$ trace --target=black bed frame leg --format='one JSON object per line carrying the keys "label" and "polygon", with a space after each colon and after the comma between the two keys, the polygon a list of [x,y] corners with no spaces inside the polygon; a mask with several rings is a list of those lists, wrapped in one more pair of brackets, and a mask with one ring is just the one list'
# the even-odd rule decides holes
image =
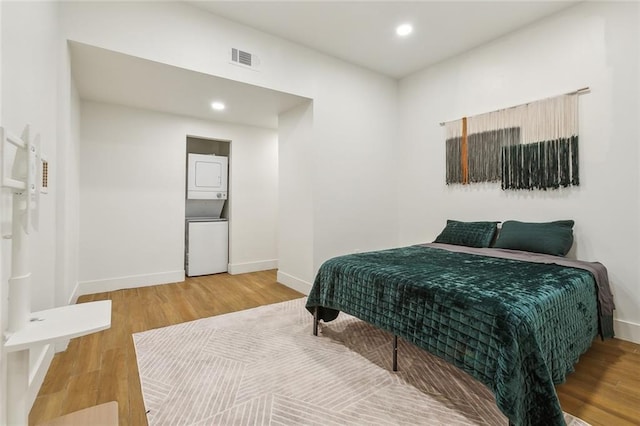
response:
{"label": "black bed frame leg", "polygon": [[394,372],[398,371],[397,361],[398,343],[398,338],[395,334],[393,340],[393,364],[392,368]]}
{"label": "black bed frame leg", "polygon": [[318,335],[319,312],[319,307],[317,306],[314,307],[313,316],[313,335],[316,336]]}

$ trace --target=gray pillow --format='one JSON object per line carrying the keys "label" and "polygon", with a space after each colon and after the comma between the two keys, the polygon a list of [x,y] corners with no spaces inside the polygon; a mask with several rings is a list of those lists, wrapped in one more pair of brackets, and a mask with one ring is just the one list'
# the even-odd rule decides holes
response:
{"label": "gray pillow", "polygon": [[498,237],[494,247],[549,254],[559,256],[565,256],[571,248],[573,241],[573,232],[574,220],[561,220],[557,221],[540,223],[515,221],[511,220],[503,223]]}
{"label": "gray pillow", "polygon": [[489,247],[493,239],[496,232],[498,222],[491,222],[487,221],[481,222],[464,222],[452,220],[447,220],[447,224],[443,231],[438,236],[434,242],[441,243],[474,247]]}

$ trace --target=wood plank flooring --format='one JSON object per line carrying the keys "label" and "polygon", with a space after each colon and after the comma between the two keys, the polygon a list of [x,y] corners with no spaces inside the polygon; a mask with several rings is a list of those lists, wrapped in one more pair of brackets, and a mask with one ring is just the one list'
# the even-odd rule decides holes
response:
{"label": "wood plank flooring", "polygon": [[78,302],[112,299],[112,325],[110,329],[71,340],[66,351],[55,355],[29,417],[29,425],[35,425],[80,409],[110,401],[118,401],[119,425],[147,425],[141,391],[132,333],[259,306],[297,298],[303,295],[276,282],[275,270],[238,275],[219,274],[205,277],[189,278],[185,282],[82,296]]}
{"label": "wood plank flooring", "polygon": [[[301,297],[301,294],[277,283],[275,270],[237,275],[220,274],[189,279],[180,283],[109,292],[80,297],[79,303],[88,301],[112,299],[112,327],[108,330],[72,340],[65,352],[56,354],[30,414],[29,423],[35,425],[74,411],[110,401],[118,401],[119,425],[147,426],[132,337],[132,333]],[[640,346],[617,339],[604,341],[596,340],[588,352],[584,354],[566,383],[556,387],[564,410],[581,418],[595,426],[640,425]]]}

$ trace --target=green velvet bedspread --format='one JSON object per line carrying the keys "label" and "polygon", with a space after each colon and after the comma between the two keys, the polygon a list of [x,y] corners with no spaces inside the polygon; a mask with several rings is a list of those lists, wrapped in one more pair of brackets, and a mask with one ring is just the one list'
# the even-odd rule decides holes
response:
{"label": "green velvet bedspread", "polygon": [[311,311],[318,305],[321,320],[330,321],[342,311],[395,334],[457,366],[477,379],[493,391],[498,406],[514,425],[563,425],[564,421],[554,385],[563,382],[581,354],[589,348],[598,331],[595,281],[589,272],[568,267],[460,253],[420,246],[402,248],[336,257],[325,262],[318,272],[306,306]]}

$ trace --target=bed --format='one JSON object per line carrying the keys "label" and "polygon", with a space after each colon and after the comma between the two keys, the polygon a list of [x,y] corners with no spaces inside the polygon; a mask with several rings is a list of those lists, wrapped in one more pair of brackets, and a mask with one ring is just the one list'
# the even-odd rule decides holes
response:
{"label": "bed", "polygon": [[563,425],[564,421],[554,385],[562,382],[599,332],[604,337],[613,337],[612,316],[613,302],[604,267],[598,263],[574,261],[560,256],[516,250],[433,243],[337,257],[326,261],[318,271],[305,307],[315,315],[315,321],[331,322],[342,311],[390,332],[444,359],[478,379],[494,393],[497,405],[513,425]]}

